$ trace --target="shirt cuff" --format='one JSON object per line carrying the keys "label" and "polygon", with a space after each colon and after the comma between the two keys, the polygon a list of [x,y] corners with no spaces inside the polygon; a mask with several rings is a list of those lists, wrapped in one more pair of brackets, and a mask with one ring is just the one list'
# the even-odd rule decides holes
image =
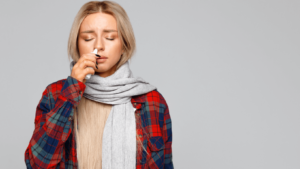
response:
{"label": "shirt cuff", "polygon": [[76,106],[78,105],[80,100],[81,100],[83,94],[86,87],[86,85],[82,82],[76,79],[71,76],[68,76],[61,90],[61,96],[65,97],[65,98]]}

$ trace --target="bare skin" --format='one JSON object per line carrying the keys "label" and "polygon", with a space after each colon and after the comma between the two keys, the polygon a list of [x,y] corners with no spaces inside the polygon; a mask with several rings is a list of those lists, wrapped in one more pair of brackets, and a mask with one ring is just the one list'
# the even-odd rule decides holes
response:
{"label": "bare skin", "polygon": [[[90,14],[85,18],[81,24],[79,31],[78,38],[78,46],[80,57],[78,61],[74,66],[71,73],[72,77],[84,83],[85,83],[85,79],[84,79],[87,74],[91,74],[98,75],[102,77],[107,77],[113,74],[116,70],[116,63],[119,61],[124,50],[122,50],[122,42],[118,36],[117,27],[117,23],[114,17],[108,14],[102,13],[93,13],[95,14]],[[92,53],[94,49],[98,49],[98,54],[101,58],[106,57],[108,59],[98,59],[99,57]],[[92,69],[87,67],[92,67]]]}

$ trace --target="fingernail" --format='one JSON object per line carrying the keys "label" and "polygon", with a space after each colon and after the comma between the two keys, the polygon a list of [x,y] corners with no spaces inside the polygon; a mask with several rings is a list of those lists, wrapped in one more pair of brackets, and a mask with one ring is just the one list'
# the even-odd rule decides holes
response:
{"label": "fingernail", "polygon": [[94,54],[98,57],[102,57],[100,55],[96,54]]}

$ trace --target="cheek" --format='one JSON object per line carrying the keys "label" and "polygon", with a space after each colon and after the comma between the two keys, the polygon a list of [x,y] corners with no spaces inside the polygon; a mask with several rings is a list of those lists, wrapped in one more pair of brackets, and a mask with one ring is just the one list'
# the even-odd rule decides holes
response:
{"label": "cheek", "polygon": [[80,54],[85,53],[86,53],[89,48],[88,48],[87,44],[82,41],[84,40],[78,40],[78,44],[77,42],[78,46],[78,49]]}
{"label": "cheek", "polygon": [[118,61],[121,57],[121,46],[119,42],[114,44],[113,44],[110,49],[111,58],[112,56],[113,58],[113,60],[117,60]]}
{"label": "cheek", "polygon": [[84,46],[81,40],[78,40],[77,45],[78,45],[78,49],[81,50],[83,47]]}
{"label": "cheek", "polygon": [[119,53],[118,52],[114,52],[113,56],[112,54],[111,62],[111,66],[113,66],[119,61],[121,57]]}

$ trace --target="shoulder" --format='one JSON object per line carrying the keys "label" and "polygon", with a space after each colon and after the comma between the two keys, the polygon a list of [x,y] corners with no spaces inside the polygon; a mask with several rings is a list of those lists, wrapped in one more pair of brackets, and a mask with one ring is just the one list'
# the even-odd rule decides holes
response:
{"label": "shoulder", "polygon": [[145,94],[145,101],[149,106],[156,107],[160,109],[167,109],[168,107],[166,100],[162,94],[156,89],[154,90],[149,92]]}
{"label": "shoulder", "polygon": [[160,92],[156,89],[152,91],[151,91],[147,93],[146,92],[146,97],[147,99],[152,101],[154,98],[154,100],[159,102],[164,103],[166,104],[166,100],[165,99],[161,93],[162,92]]}

